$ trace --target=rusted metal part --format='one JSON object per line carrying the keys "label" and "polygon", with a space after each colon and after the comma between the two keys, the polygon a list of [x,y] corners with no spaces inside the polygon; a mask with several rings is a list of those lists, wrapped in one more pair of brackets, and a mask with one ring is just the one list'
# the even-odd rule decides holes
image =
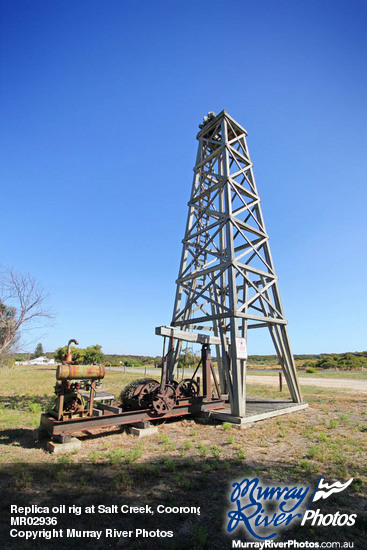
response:
{"label": "rusted metal part", "polygon": [[147,380],[142,380],[140,384],[131,383],[130,388],[122,394],[122,405],[125,410],[130,410],[149,409],[155,412],[156,415],[161,415],[175,406],[177,399],[176,390],[178,383],[174,381],[169,384],[155,381],[157,380],[145,379]]}
{"label": "rusted metal part", "polygon": [[75,345],[79,345],[78,341],[75,339],[70,339],[68,343],[67,353],[66,357],[66,361],[67,363],[71,363],[72,361],[71,344],[74,343]]}
{"label": "rusted metal part", "polygon": [[58,365],[56,373],[57,380],[83,380],[88,379],[92,380],[103,379],[105,376],[105,369],[104,365],[76,365],[65,364],[61,365]]}
{"label": "rusted metal part", "polygon": [[[139,421],[147,421],[186,415],[194,415],[204,411],[224,408],[224,402],[221,397],[219,387],[216,381],[210,355],[210,349],[208,344],[203,344],[201,358],[192,378],[183,380],[179,383],[173,380],[166,380],[167,371],[164,367],[160,382],[153,379],[142,379],[136,380],[127,386],[121,394],[121,406],[117,407],[100,403],[94,404],[94,399],[96,392],[96,387],[105,374],[104,366],[95,365],[91,366],[68,365],[60,365],[57,370],[57,381],[55,387],[57,402],[55,408],[47,413],[41,415],[41,426],[53,436],[70,434],[74,432],[133,423]],[[203,395],[199,397],[200,389],[200,378],[195,376],[201,365],[203,374]],[[218,394],[213,396],[211,389],[212,378]],[[79,394],[82,389],[89,390],[89,396]],[[164,364],[168,364],[164,356]]]}
{"label": "rusted metal part", "polygon": [[210,347],[207,343],[202,345],[201,357],[203,369],[203,393],[205,400],[211,399],[211,381],[210,377],[211,371],[211,358]]}
{"label": "rusted metal part", "polygon": [[216,376],[212,362],[210,360],[210,368],[213,380],[216,390],[216,395],[219,399],[221,396],[221,392],[219,383]]}
{"label": "rusted metal part", "polygon": [[122,403],[122,407],[125,411],[128,410],[144,409],[150,407],[152,396],[152,392],[158,387],[160,383],[153,379],[145,378],[147,379],[139,379],[132,382],[121,392],[120,397]]}
{"label": "rusted metal part", "polygon": [[[99,381],[95,380],[81,381],[73,382],[69,380],[63,380],[57,382],[55,386],[55,392],[57,396],[56,404],[54,408],[50,413],[51,415],[56,416],[60,421],[67,418],[89,416],[93,416],[94,398],[96,391],[96,386]],[[81,388],[89,390],[89,395],[87,399],[78,392]]]}
{"label": "rusted metal part", "polygon": [[64,396],[64,402],[63,411],[72,413],[81,412],[85,409],[85,405],[86,405],[84,398],[78,394],[66,394],[66,396]]}
{"label": "rusted metal part", "polygon": [[[88,431],[92,429],[105,428],[113,426],[127,425],[139,421],[152,421],[157,420],[162,417],[155,415],[153,411],[147,409],[143,410],[126,411],[119,414],[104,414],[98,417],[86,417],[66,419],[62,421],[58,421],[49,414],[45,413],[41,415],[41,427],[48,432],[50,436],[71,434],[80,431]],[[165,413],[164,418],[169,418],[188,415],[195,415],[202,412],[225,408],[223,400],[216,399],[206,403],[202,397],[195,397],[197,398],[181,399],[178,405]]]}
{"label": "rusted metal part", "polygon": [[200,387],[199,385],[195,380],[191,379],[183,379],[178,385],[176,389],[176,393],[177,397],[194,397],[198,396],[200,391]]}
{"label": "rusted metal part", "polygon": [[140,408],[145,408],[150,405],[152,398],[152,394],[157,387],[158,389],[159,383],[153,379],[145,384],[143,384],[137,388],[136,396],[137,396]]}
{"label": "rusted metal part", "polygon": [[[162,417],[179,405],[181,399],[194,398],[199,397],[200,389],[200,378],[195,379],[196,374],[200,366],[202,367],[203,377],[203,398],[205,402],[210,402],[213,400],[221,400],[220,389],[216,379],[211,359],[210,346],[206,343],[202,345],[201,359],[191,379],[185,379],[179,383],[173,380],[166,380],[167,372],[167,356],[172,352],[173,346],[172,341],[170,350],[165,356],[165,343],[164,341],[163,352],[163,366],[160,384],[156,380],[148,379],[137,380],[133,382],[121,393],[122,407],[125,411],[135,411],[143,409],[149,410],[151,414]],[[213,394],[211,388],[213,380],[216,391],[216,395]]]}
{"label": "rusted metal part", "polygon": [[175,405],[176,401],[176,388],[172,385],[166,384],[162,391],[161,386],[160,386],[153,391],[152,402],[152,408],[156,414],[160,415],[164,414],[168,411],[172,410]]}
{"label": "rusted metal part", "polygon": [[[55,387],[55,393],[57,397],[56,404],[50,414],[57,417],[58,421],[74,417],[93,416],[93,410],[94,396],[96,392],[96,386],[99,380],[103,379],[105,375],[105,367],[102,365],[92,365],[88,366],[76,365],[72,365],[72,361],[71,344],[80,345],[76,339],[70,339],[68,343],[66,361],[57,367],[56,376],[57,381]],[[89,399],[87,400],[78,392],[82,389],[89,390]]]}
{"label": "rusted metal part", "polygon": [[[168,381],[168,371],[167,367],[168,361],[169,356],[173,353],[173,340],[171,337],[170,342],[170,346],[168,351],[166,355],[164,352],[165,352],[165,347],[166,337],[164,337],[163,351],[162,370],[161,374],[160,391],[164,393],[165,386]],[[171,380],[170,383],[172,382]]]}
{"label": "rusted metal part", "polygon": [[[70,339],[68,343],[66,363],[57,366],[56,376],[55,393],[57,397],[56,404],[50,414],[58,419],[58,421],[62,421],[66,419],[93,416],[94,404],[94,397],[96,393],[96,387],[101,379],[105,377],[105,369],[104,365],[72,365],[71,343],[79,345],[78,341],[74,339]],[[84,398],[79,392],[86,389],[89,393],[88,398]]]}
{"label": "rusted metal part", "polygon": [[120,393],[120,400],[123,402],[130,399],[138,397],[141,390],[145,385],[151,383],[154,385],[159,385],[159,382],[153,379],[147,378],[137,379],[128,384]]}
{"label": "rusted metal part", "polygon": [[56,415],[59,421],[60,420],[65,417],[71,417],[74,415],[86,414],[86,407],[87,403],[83,396],[78,392],[83,383],[79,381],[73,382],[69,380],[63,380],[61,381],[57,381],[55,385],[55,393],[57,397],[55,408],[51,413]]}
{"label": "rusted metal part", "polygon": [[93,416],[93,411],[94,397],[96,393],[96,380],[93,380],[90,386],[89,406],[89,408],[88,412],[89,416]]}

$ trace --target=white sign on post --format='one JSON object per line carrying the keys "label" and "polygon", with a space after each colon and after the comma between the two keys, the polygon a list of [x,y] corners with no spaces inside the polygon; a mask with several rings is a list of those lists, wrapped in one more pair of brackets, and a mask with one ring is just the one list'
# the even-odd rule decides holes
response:
{"label": "white sign on post", "polygon": [[240,359],[246,359],[248,358],[247,351],[246,339],[244,338],[236,338],[237,358]]}

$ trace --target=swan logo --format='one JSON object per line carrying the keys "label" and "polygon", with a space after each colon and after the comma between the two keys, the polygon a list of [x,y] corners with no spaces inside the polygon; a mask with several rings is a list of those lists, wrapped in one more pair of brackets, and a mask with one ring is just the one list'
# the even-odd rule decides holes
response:
{"label": "swan logo", "polygon": [[332,495],[332,494],[341,492],[345,490],[349,486],[353,480],[353,478],[343,484],[340,482],[336,482],[330,485],[324,481],[324,480],[321,476],[313,496],[311,503],[315,502],[320,499],[325,499]]}

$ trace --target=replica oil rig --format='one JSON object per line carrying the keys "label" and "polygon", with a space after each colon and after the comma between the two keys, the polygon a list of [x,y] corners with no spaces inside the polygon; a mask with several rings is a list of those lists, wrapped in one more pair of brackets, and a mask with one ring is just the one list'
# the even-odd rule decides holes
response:
{"label": "replica oil rig", "polygon": [[[164,348],[160,380],[147,379],[135,381],[122,392],[119,406],[112,405],[107,398],[96,401],[96,387],[105,374],[102,366],[81,367],[72,365],[72,357],[67,358],[66,364],[58,367],[55,391],[57,398],[55,408],[41,416],[41,427],[53,436],[69,435],[73,432],[100,427],[114,426],[175,416],[190,415],[209,412],[216,418],[241,424],[307,407],[302,400],[278,287],[278,279],[274,267],[246,140],[247,131],[225,111],[217,115],[211,112],[204,119],[197,136],[198,148],[179,273],[173,315],[170,325],[156,328],[156,334],[164,337]],[[254,400],[246,397],[246,370],[248,333],[255,329],[266,329],[269,333],[288,386],[292,401]],[[201,344],[201,357],[194,374],[178,383],[173,377],[184,342]],[[218,381],[212,364],[210,346],[214,346],[218,368]],[[168,352],[164,352],[168,340]]]}

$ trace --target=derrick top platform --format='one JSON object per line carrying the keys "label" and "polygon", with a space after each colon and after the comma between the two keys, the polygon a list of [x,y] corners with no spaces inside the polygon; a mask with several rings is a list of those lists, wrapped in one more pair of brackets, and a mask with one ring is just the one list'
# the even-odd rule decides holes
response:
{"label": "derrick top platform", "polygon": [[208,133],[209,135],[215,127],[221,120],[221,119],[226,118],[230,124],[236,134],[230,135],[227,138],[231,139],[237,136],[235,135],[240,135],[244,134],[246,137],[249,133],[236,121],[228,114],[226,110],[222,110],[219,114],[210,119],[205,122],[203,126],[196,136],[196,139],[205,138]]}

